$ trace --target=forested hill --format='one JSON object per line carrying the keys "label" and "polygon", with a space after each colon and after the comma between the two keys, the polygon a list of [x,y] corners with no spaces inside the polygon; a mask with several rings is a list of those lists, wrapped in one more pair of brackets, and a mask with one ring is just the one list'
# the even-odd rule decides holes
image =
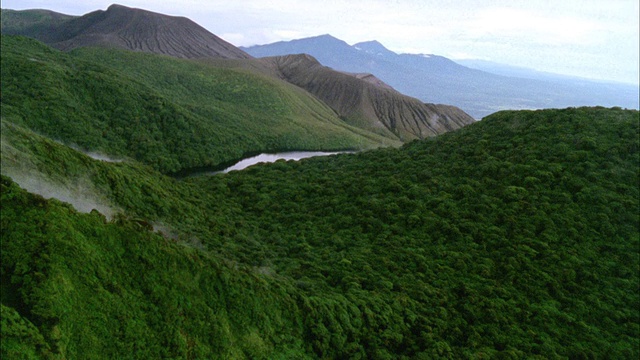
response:
{"label": "forested hill", "polygon": [[290,150],[329,150],[361,149],[399,144],[398,140],[384,137],[346,124],[329,107],[299,88],[254,69],[239,60],[226,62],[224,67],[209,63],[115,49],[83,48],[65,54],[33,39],[2,35],[1,64],[2,118],[86,151],[99,152],[115,157],[136,159],[165,173],[172,173],[195,167],[214,166],[243,158],[246,154]]}
{"label": "forested hill", "polygon": [[239,172],[177,181],[133,161],[112,163],[95,160],[16,125],[2,121],[2,173],[18,179],[19,171],[9,174],[9,169],[21,167],[33,180],[87,190],[121,212],[110,220],[97,213],[79,214],[68,205],[27,193],[5,176],[2,180],[2,298],[2,358],[238,358],[242,359],[315,358],[391,359],[396,358],[601,358],[636,359],[640,353],[639,284],[639,112],[616,109],[580,108],[560,110],[500,112],[455,132],[393,148],[337,156],[261,165]]}
{"label": "forested hill", "polygon": [[[104,127],[104,119],[100,116],[113,111],[92,108],[93,103],[105,103],[93,84],[96,74],[86,74],[86,67],[68,69],[69,60],[90,60],[96,73],[105,76],[102,92],[124,104],[134,98],[138,106],[126,106],[135,111],[110,115],[116,122],[148,117],[155,136],[134,143],[148,145],[152,149],[136,149],[138,159],[145,157],[157,167],[175,171],[211,165],[219,156],[228,157],[259,152],[293,149],[331,150],[341,143],[342,149],[392,145],[453,130],[474,122],[473,118],[461,110],[452,106],[426,104],[392,90],[374,86],[383,83],[369,74],[351,76],[320,66],[317,62],[281,61],[276,65],[255,59],[186,18],[175,17],[112,4],[106,11],[96,11],[80,17],[66,16],[42,10],[2,11],[2,33],[34,37],[55,48],[71,52],[70,56],[38,57],[31,50],[36,45],[23,42],[16,49],[17,42],[9,37],[3,40],[3,54],[9,52],[11,59],[3,59],[14,96],[28,95],[29,89],[46,85],[30,83],[35,79],[48,79],[52,83],[60,83],[62,89],[71,79],[82,83],[63,94],[82,99],[88,105],[78,106],[77,101],[71,106],[74,118],[95,118],[93,128]],[[182,154],[164,154],[163,144],[180,132],[182,138],[193,138],[182,129],[168,129],[157,122],[183,123],[175,117],[186,118],[203,138],[215,138],[214,142],[198,144],[202,139],[191,139],[196,145],[187,157]],[[306,103],[320,99],[333,110],[335,115],[308,105],[311,111],[299,112],[293,99],[282,99],[283,79],[294,85],[287,91],[305,89]],[[172,61],[159,57],[131,55],[122,50],[149,53],[183,59],[198,59],[201,66],[195,69],[192,63]],[[316,120],[333,122],[344,129],[333,129],[342,132],[347,128],[358,134],[338,134],[329,129],[318,129]],[[43,109],[58,107],[70,99],[62,98],[39,97]],[[139,81],[131,91],[121,91],[128,86],[120,83],[115,91],[108,89],[114,80],[122,82]],[[151,104],[158,94],[148,94],[149,90],[162,93],[163,99],[156,100],[179,107]],[[241,114],[244,107],[264,109],[264,113]],[[178,104],[172,93],[189,93]],[[193,114],[180,114],[193,109],[202,117],[194,122]],[[301,121],[290,122],[291,110]],[[42,67],[24,65],[34,60]],[[44,115],[58,120],[59,113]],[[44,114],[24,116],[35,120]],[[51,62],[61,66],[52,72]],[[156,114],[162,112],[166,120],[160,120]],[[270,88],[268,96],[258,91]],[[131,140],[119,139],[122,146]],[[241,70],[246,74],[239,74],[229,69]],[[310,141],[304,138],[310,134],[315,138]],[[247,77],[249,70],[256,75]],[[65,57],[67,63],[58,63]],[[276,135],[277,139],[264,139]],[[107,73],[104,66],[112,68]],[[286,124],[284,132],[279,127]]]}
{"label": "forested hill", "polygon": [[[106,11],[99,10],[80,16],[69,16],[45,10],[2,10],[2,46],[3,88],[11,89],[10,96],[3,103],[4,116],[69,144],[72,139],[84,150],[107,152],[111,155],[133,157],[167,173],[184,173],[204,168],[218,167],[252,154],[292,150],[352,150],[399,145],[404,142],[450,131],[474,122],[473,118],[461,110],[452,106],[425,104],[390,89],[380,89],[381,82],[369,74],[351,76],[329,69],[318,69],[313,62],[281,62],[276,66],[254,58],[188,19],[112,4]],[[56,52],[41,43],[16,40],[18,35],[32,37],[66,53]],[[129,122],[132,131],[119,131]],[[323,83],[322,90],[309,82]]]}

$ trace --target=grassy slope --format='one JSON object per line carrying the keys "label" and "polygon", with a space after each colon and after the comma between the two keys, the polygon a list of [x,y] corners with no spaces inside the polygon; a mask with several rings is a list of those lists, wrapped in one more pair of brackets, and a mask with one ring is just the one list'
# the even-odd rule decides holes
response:
{"label": "grassy slope", "polygon": [[293,86],[249,70],[215,67],[205,64],[146,54],[100,49],[85,49],[69,54],[59,52],[27,38],[2,36],[2,116],[4,120],[19,124],[66,143],[73,143],[83,149],[104,152],[113,156],[128,156],[166,173],[202,166],[214,166],[243,157],[247,153],[287,150],[327,150],[367,148],[396,143],[345,124],[326,106]]}
{"label": "grassy slope", "polygon": [[[496,357],[571,358],[608,356],[633,359],[640,353],[638,308],[639,176],[638,112],[612,109],[571,109],[530,112],[501,112],[462,130],[432,140],[412,143],[402,148],[260,166],[242,172],[178,182],[134,163],[102,163],[8,123],[3,123],[3,173],[7,164],[26,163],[55,182],[68,177],[87,177],[97,190],[128,214],[107,225],[98,214],[79,215],[60,203],[27,196],[5,181],[3,187],[2,254],[3,290],[19,290],[19,297],[2,298],[12,325],[3,327],[3,332],[20,328],[33,346],[33,352],[59,351],[70,358],[99,353],[186,357],[196,352],[249,358],[258,354],[268,357],[291,356],[367,358],[459,358]],[[143,230],[148,222],[161,221],[175,231],[178,245]],[[107,348],[116,340],[119,348]]]}

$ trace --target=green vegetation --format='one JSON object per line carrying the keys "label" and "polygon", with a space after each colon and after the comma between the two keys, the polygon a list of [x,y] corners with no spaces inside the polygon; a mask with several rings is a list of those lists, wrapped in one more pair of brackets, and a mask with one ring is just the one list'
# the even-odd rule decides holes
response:
{"label": "green vegetation", "polygon": [[2,280],[3,306],[2,357],[32,354],[50,358],[208,358],[213,354],[222,357],[270,358],[273,353],[286,354],[293,345],[300,348],[301,326],[296,320],[300,315],[286,285],[256,273],[246,267],[232,265],[198,250],[173,243],[149,231],[137,221],[121,218],[109,223],[100,213],[78,214],[68,205],[20,191],[9,179],[3,177],[2,186],[2,251]]}
{"label": "green vegetation", "polygon": [[1,18],[0,29],[3,34],[21,34],[34,37],[40,36],[46,38],[51,36],[51,29],[57,25],[74,18],[74,16],[66,15],[46,10],[36,10],[20,11],[5,9],[0,9]]}
{"label": "green vegetation", "polygon": [[70,188],[77,178],[92,184],[92,194],[105,199],[122,212],[109,220],[96,212],[82,215],[66,204],[27,193],[5,176],[2,180],[2,354],[50,358],[412,358],[606,358],[635,359],[640,355],[640,263],[639,184],[640,176],[639,112],[618,109],[580,108],[560,110],[501,112],[458,131],[402,147],[255,166],[243,171],[178,181],[133,161],[114,163],[98,161],[7,121],[2,122],[2,172],[15,178],[21,172]]}
{"label": "green vegetation", "polygon": [[248,154],[268,151],[365,149],[385,145],[398,145],[395,141],[349,126],[339,119],[331,109],[300,89],[241,65],[220,67],[205,63],[176,59],[162,56],[109,49],[83,49],[67,54],[48,47],[32,39],[3,35],[1,54],[2,118],[62,142],[90,151],[98,151],[114,156],[133,158],[164,173],[172,173],[196,167],[212,167],[241,158]]}

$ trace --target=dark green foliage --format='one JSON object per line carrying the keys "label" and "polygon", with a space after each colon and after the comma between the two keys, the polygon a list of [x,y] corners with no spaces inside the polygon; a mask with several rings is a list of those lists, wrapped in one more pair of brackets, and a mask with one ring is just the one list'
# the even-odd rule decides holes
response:
{"label": "dark green foliage", "polygon": [[[231,194],[241,203],[248,221],[257,224],[259,237],[268,245],[268,252],[260,251],[251,258],[274,264],[277,272],[291,275],[316,294],[345,293],[368,304],[375,298],[384,303],[374,313],[384,317],[379,329],[373,323],[360,331],[372,332],[378,343],[368,343],[368,351],[380,346],[397,355],[415,356],[423,349],[450,349],[454,358],[486,354],[539,355],[543,357],[591,357],[604,353],[624,359],[638,354],[638,199],[638,112],[598,108],[499,113],[463,130],[425,142],[415,142],[400,150],[381,150],[356,155],[258,167],[225,177]],[[335,351],[337,347],[326,342],[323,348]]]}
{"label": "dark green foliage", "polygon": [[[223,261],[193,248],[179,245],[147,230],[136,221],[120,216],[108,223],[100,213],[79,214],[68,205],[24,192],[8,179],[2,178],[2,262],[3,292],[19,291],[5,308],[3,296],[3,357],[27,348],[24,353],[56,358],[189,358],[232,357],[269,358],[299,348],[301,326],[295,302],[295,290],[283,283],[254,271],[248,267]],[[10,305],[20,308],[23,314],[18,314]],[[45,343],[37,328],[42,331],[46,339]]]}
{"label": "dark green foliage", "polygon": [[53,29],[58,25],[75,17],[46,10],[37,10],[19,11],[7,9],[1,9],[1,21],[0,25],[2,34],[21,34],[27,36],[43,39],[49,39],[53,34]]}
{"label": "dark green foliage", "polygon": [[[38,359],[43,355],[49,353],[48,346],[40,332],[29,320],[25,319],[15,310],[0,303],[1,308],[0,313],[0,333],[2,340],[0,343],[0,352],[4,358],[19,359]],[[3,287],[2,292],[9,292],[12,291]]]}
{"label": "dark green foliage", "polygon": [[[639,234],[639,112],[594,107],[562,110],[500,112],[459,131],[394,149],[256,166],[240,172],[177,181],[135,163],[101,163],[14,125],[3,124],[3,163],[31,163],[35,173],[56,180],[65,176],[84,177],[125,213],[108,222],[98,214],[78,214],[67,205],[25,193],[4,177],[2,192],[2,287],[18,294],[1,299],[12,315],[11,327],[27,328],[25,353],[69,356],[208,358],[342,358],[379,359],[402,358],[636,358],[640,355]],[[176,236],[161,236],[146,229],[157,221],[172,229]]]}

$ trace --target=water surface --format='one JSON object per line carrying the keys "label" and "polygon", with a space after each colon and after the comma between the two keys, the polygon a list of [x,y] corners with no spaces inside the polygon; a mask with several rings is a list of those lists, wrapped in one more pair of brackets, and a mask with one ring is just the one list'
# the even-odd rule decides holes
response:
{"label": "water surface", "polygon": [[270,154],[264,153],[248,158],[244,159],[229,167],[223,170],[209,173],[207,174],[229,173],[227,172],[233,171],[242,170],[250,166],[260,163],[270,163],[279,160],[292,160],[296,161],[305,158],[320,156],[328,156],[343,153],[350,153],[346,151],[334,152],[306,151],[298,151],[294,152],[286,152]]}

